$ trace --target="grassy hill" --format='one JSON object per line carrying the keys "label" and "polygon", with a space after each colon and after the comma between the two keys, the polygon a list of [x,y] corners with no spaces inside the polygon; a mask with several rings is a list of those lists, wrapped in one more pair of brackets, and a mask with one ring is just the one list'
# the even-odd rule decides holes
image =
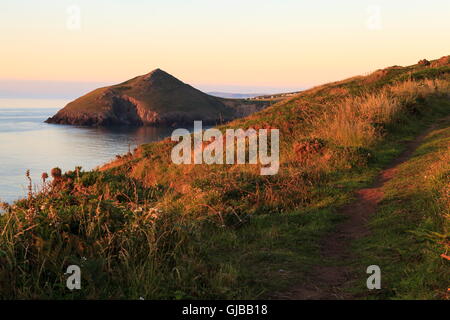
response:
{"label": "grassy hill", "polygon": [[[61,176],[57,170],[39,193],[30,192],[29,197],[11,206],[5,205],[6,214],[0,218],[0,298],[144,298],[148,299],[213,298],[258,298],[284,297],[294,284],[308,280],[317,266],[336,264],[321,254],[324,238],[330,237],[345,217],[339,214],[342,207],[354,202],[356,190],[370,186],[377,175],[406,148],[405,144],[438,120],[450,116],[450,66],[448,57],[437,60],[406,67],[390,67],[366,76],[360,76],[307,90],[242,119],[238,119],[217,128],[263,128],[280,130],[280,172],[274,176],[260,176],[260,165],[174,165],[169,158],[174,143],[168,140],[144,145],[95,171],[85,172],[78,168]],[[346,263],[358,276],[345,290],[355,298],[445,298],[448,282],[448,261],[439,257],[448,247],[448,198],[445,193],[449,184],[448,149],[449,122],[443,122],[418,151],[418,157],[402,166],[400,176],[386,186],[386,195],[368,226],[372,233],[352,243],[353,253]],[[367,277],[364,272],[367,264],[389,265],[383,272],[386,281],[382,290],[375,293],[360,288]],[[70,292],[64,287],[66,266],[77,264],[83,269],[82,290]],[[422,189],[425,194],[417,201],[413,199]],[[431,177],[424,186],[421,174]]]}
{"label": "grassy hill", "polygon": [[226,99],[210,96],[182,82],[171,75],[157,68],[148,74],[136,77],[120,84],[97,89],[71,102],[54,116],[48,119],[48,123],[102,126],[117,125],[170,125],[191,123],[195,120],[201,120],[211,124],[215,124],[230,120],[260,110],[269,104],[266,102]]}

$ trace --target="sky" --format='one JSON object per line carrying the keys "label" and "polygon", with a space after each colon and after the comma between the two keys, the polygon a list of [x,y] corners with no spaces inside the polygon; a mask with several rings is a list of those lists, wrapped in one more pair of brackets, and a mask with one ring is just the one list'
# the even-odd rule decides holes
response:
{"label": "sky", "polygon": [[46,0],[0,0],[0,97],[17,95],[71,97],[99,86],[118,83],[158,68],[165,70],[185,82],[205,91],[248,92],[266,93],[292,91],[369,72],[392,65],[411,65],[423,58],[433,59],[450,54],[450,0],[372,0],[313,0]]}

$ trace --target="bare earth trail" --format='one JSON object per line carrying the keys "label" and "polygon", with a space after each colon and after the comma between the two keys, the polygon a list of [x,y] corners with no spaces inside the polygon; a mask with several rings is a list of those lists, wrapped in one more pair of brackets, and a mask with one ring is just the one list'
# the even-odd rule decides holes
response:
{"label": "bare earth trail", "polygon": [[354,280],[355,274],[351,267],[352,259],[352,253],[350,249],[352,242],[369,234],[367,223],[371,215],[377,211],[378,205],[384,196],[383,189],[384,185],[395,176],[399,166],[403,163],[410,159],[417,148],[428,134],[438,126],[439,122],[450,119],[447,118],[437,122],[414,140],[408,143],[404,152],[397,158],[384,170],[379,174],[374,183],[370,188],[360,190],[356,192],[356,200],[342,208],[338,213],[347,218],[344,222],[338,225],[336,230],[327,236],[322,243],[321,256],[323,260],[323,265],[314,267],[314,268],[305,283],[298,285],[286,292],[280,292],[274,295],[274,298],[288,300],[331,300],[352,299],[359,298],[347,293],[343,290],[350,281]]}

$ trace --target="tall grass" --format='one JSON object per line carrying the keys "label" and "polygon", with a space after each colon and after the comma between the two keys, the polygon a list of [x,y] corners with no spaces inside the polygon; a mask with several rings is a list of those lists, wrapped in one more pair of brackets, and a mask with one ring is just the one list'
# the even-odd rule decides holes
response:
{"label": "tall grass", "polygon": [[[369,236],[359,240],[355,246],[358,257],[357,261],[361,269],[374,262],[382,263],[384,284],[382,290],[375,290],[368,293],[364,282],[360,281],[360,292],[370,298],[387,299],[449,299],[448,287],[450,276],[449,261],[450,255],[450,128],[446,120],[447,127],[432,130],[424,139],[412,158],[397,167],[397,173],[383,188],[384,196],[376,214],[372,216],[370,222],[371,232]],[[445,106],[450,107],[448,101]]]}
{"label": "tall grass", "polygon": [[[272,121],[282,121],[284,136],[280,171],[277,176],[263,177],[259,175],[259,168],[254,166],[174,166],[170,160],[171,144],[163,142],[142,147],[137,154],[119,160],[126,168],[126,173],[112,167],[107,171],[82,172],[79,168],[74,172],[63,174],[57,170],[52,171],[53,182],[46,182],[48,175],[43,176],[44,186],[42,191],[37,193],[30,192],[29,197],[12,205],[4,205],[6,213],[0,217],[0,298],[68,298],[64,272],[70,263],[82,266],[85,288],[80,292],[71,292],[68,297],[81,298],[231,298],[238,294],[234,290],[239,284],[237,266],[220,260],[214,253],[215,247],[205,247],[204,240],[210,238],[211,232],[231,238],[236,237],[235,231],[249,223],[256,214],[273,215],[323,205],[321,197],[326,190],[334,189],[331,175],[337,172],[349,172],[353,167],[364,168],[368,165],[369,148],[380,141],[391,127],[404,125],[404,118],[428,112],[426,99],[432,95],[449,93],[448,82],[438,80],[408,81],[387,87],[377,92],[333,100],[321,114],[313,109],[307,119],[308,110],[297,107],[262,112],[261,121],[253,116],[254,126],[273,125]],[[230,241],[235,246],[246,245]]]}
{"label": "tall grass", "polygon": [[337,105],[333,105],[325,111],[321,117],[314,119],[312,125],[315,129],[314,135],[324,139],[332,141],[338,145],[346,146],[369,147],[378,141],[382,136],[384,127],[401,122],[401,119],[408,115],[417,111],[417,103],[426,97],[435,94],[443,94],[449,92],[449,86],[448,81],[440,80],[408,80],[387,87],[375,93],[371,93],[360,96],[346,98]]}

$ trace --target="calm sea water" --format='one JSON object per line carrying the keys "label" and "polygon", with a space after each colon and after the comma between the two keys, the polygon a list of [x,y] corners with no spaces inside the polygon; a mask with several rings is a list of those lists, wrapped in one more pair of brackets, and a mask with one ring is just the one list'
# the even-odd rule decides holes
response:
{"label": "calm sea water", "polygon": [[35,188],[39,185],[40,177],[43,172],[48,172],[54,167],[58,166],[64,171],[72,170],[77,166],[82,166],[85,170],[92,169],[113,159],[118,154],[123,154],[140,144],[160,140],[171,135],[173,129],[144,127],[140,128],[88,128],[60,125],[46,124],[42,122],[54,114],[69,101],[62,100],[0,99],[0,201],[11,202],[27,195],[27,181],[25,176],[26,170],[30,170]]}

